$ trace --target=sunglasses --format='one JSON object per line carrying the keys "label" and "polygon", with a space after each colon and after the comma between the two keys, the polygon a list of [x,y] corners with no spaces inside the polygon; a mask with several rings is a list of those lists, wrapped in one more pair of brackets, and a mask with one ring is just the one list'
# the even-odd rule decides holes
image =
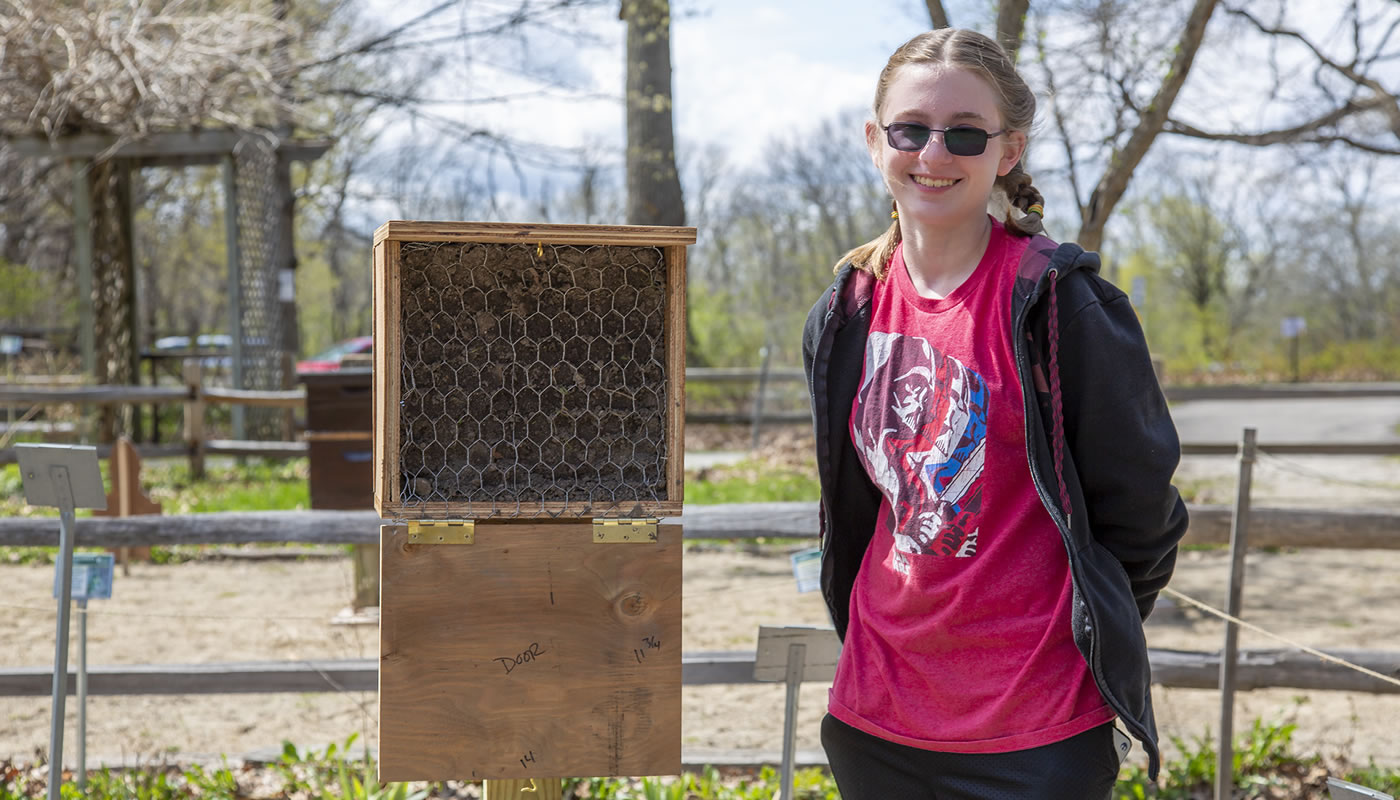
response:
{"label": "sunglasses", "polygon": [[931,128],[922,124],[910,122],[896,122],[882,127],[886,133],[889,145],[897,150],[907,152],[920,152],[927,146],[932,134],[936,132],[942,134],[944,146],[950,154],[957,156],[978,156],[985,152],[988,139],[1008,132],[1004,130],[992,133],[976,127],[968,126],[959,126],[942,129]]}

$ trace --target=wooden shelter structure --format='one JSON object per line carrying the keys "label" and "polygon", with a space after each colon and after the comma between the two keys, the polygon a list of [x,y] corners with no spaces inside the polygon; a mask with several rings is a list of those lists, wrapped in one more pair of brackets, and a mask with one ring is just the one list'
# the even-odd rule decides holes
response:
{"label": "wooden shelter structure", "polygon": [[[228,275],[228,318],[233,388],[286,388],[294,378],[288,365],[296,349],[294,277],[293,208],[289,166],[293,161],[312,162],[332,147],[329,140],[280,137],[246,131],[214,129],[151,133],[136,138],[86,132],[54,138],[39,136],[7,136],[0,139],[19,155],[66,160],[72,167],[76,268],[80,306],[80,345],[85,373],[107,383],[119,375],[133,381],[139,373],[138,300],[134,273],[132,171],[147,167],[222,166]],[[117,267],[121,277],[111,286],[95,285],[97,259]],[[103,314],[119,319],[113,341],[99,341],[97,333]],[[242,407],[234,409],[234,437],[247,438]],[[104,438],[110,436],[110,425],[104,424]]]}

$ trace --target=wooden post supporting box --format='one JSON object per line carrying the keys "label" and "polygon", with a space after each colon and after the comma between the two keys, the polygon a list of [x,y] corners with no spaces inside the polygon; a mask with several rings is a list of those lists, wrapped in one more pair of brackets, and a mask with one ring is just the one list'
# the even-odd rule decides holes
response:
{"label": "wooden post supporting box", "polygon": [[682,509],[685,246],[695,242],[694,228],[390,221],[374,238],[374,503],[387,524],[381,542],[380,776],[384,780],[487,779],[489,797],[507,779],[673,774],[680,771],[681,529],[658,520],[679,515]]}

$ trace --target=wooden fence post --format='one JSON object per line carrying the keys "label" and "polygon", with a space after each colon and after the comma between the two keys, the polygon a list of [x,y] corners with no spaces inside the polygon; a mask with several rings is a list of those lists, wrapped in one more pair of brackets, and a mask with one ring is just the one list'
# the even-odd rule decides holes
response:
{"label": "wooden fence post", "polygon": [[183,365],[183,376],[188,392],[188,396],[184,404],[184,437],[189,453],[191,478],[197,480],[205,477],[205,450],[204,419],[205,405],[202,392],[201,366],[198,359],[187,359]]}
{"label": "wooden fence post", "polygon": [[[284,350],[281,354],[281,367],[283,379],[281,389],[286,390],[295,389],[296,380],[296,364],[293,353]],[[295,439],[295,408],[287,405],[283,410],[281,422],[282,441],[291,441]]]}
{"label": "wooden fence post", "polygon": [[753,402],[753,413],[751,435],[751,449],[755,450],[759,447],[764,402],[768,384],[772,349],[765,344],[760,350],[761,364]]}
{"label": "wooden fence post", "polygon": [[[1233,617],[1239,617],[1242,603],[1253,465],[1256,447],[1256,428],[1245,428],[1239,448],[1239,474],[1236,499],[1230,539],[1231,565],[1226,612]],[[1225,638],[1220,665],[1221,712],[1220,723],[1220,738],[1216,769],[1215,800],[1230,800],[1233,794],[1233,707],[1238,649],[1238,627],[1232,622],[1226,621]]]}
{"label": "wooden fence post", "polygon": [[[141,459],[130,437],[119,437],[108,459],[111,484],[111,491],[107,493],[107,509],[93,511],[93,516],[127,517],[139,515],[154,515],[162,513],[161,505],[152,501],[140,488]],[[107,548],[109,552],[115,552],[122,566],[123,575],[130,575],[130,561],[135,560],[150,561],[151,546],[120,546]]]}

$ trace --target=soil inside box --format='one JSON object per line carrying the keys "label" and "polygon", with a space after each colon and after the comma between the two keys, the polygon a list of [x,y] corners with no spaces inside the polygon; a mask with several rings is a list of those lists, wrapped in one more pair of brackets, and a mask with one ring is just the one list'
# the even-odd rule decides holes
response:
{"label": "soil inside box", "polygon": [[489,502],[506,506],[538,502],[564,502],[584,508],[667,499],[666,272],[663,251],[658,247],[404,242],[400,252],[400,476],[403,503]]}

